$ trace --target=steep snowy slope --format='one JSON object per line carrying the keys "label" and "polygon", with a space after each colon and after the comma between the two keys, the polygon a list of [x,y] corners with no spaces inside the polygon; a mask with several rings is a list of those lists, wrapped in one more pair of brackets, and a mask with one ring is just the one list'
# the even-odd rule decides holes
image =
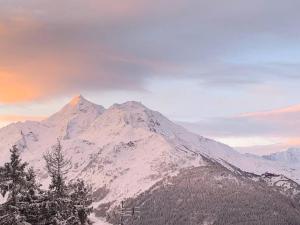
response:
{"label": "steep snowy slope", "polygon": [[81,96],[76,96],[64,107],[57,113],[53,115],[43,122],[44,125],[50,127],[55,130],[60,137],[64,139],[70,139],[85,131],[89,127],[90,127],[94,120],[105,111],[104,107],[94,104],[88,101]]}
{"label": "steep snowy slope", "polygon": [[86,100],[82,96],[78,96],[57,113],[42,122],[29,122],[12,124],[0,130],[0,165],[4,163],[8,158],[10,147],[15,144],[22,150],[23,158],[34,166],[46,186],[48,178],[44,168],[43,154],[50,149],[56,142],[57,138],[61,139],[66,155],[72,162],[72,169],[69,177],[73,179],[79,176],[94,185],[96,201],[95,205],[107,202],[119,201],[124,198],[131,197],[143,192],[168,175],[174,175],[179,173],[180,169],[192,167],[203,166],[207,165],[207,158],[217,161],[231,170],[235,170],[234,166],[246,171],[261,174],[267,172],[282,174],[299,182],[300,175],[299,170],[291,170],[283,164],[260,158],[245,156],[225,145],[189,132],[180,126],[175,124],[159,113],[149,109],[137,102],[127,102],[123,104],[116,104],[107,109]]}

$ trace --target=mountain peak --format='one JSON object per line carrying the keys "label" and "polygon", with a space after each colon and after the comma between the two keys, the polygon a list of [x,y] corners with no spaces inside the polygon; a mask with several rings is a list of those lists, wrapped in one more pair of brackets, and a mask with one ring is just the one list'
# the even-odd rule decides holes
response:
{"label": "mountain peak", "polygon": [[63,108],[63,112],[65,110],[70,111],[70,110],[74,112],[75,111],[82,111],[84,109],[92,108],[96,108],[103,112],[104,108],[105,107],[96,104],[92,102],[91,102],[85,98],[81,95],[76,95],[78,96],[73,97],[69,103]]}
{"label": "mountain peak", "polygon": [[86,102],[90,102],[86,99],[80,94],[81,95],[78,95],[72,98],[70,102],[69,101],[69,105],[74,106],[79,105]]}
{"label": "mountain peak", "polygon": [[51,120],[55,119],[59,121],[60,120],[69,119],[72,117],[80,115],[84,115],[89,117],[92,115],[90,114],[95,115],[91,117],[96,117],[102,113],[105,109],[104,107],[91,102],[86,99],[81,95],[80,95],[73,97],[69,103],[65,105],[62,109],[49,118]]}

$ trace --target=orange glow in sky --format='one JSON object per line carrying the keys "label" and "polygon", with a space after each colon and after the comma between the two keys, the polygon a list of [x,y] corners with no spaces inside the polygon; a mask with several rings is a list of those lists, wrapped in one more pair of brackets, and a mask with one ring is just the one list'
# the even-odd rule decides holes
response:
{"label": "orange glow in sky", "polygon": [[41,91],[39,87],[27,81],[25,77],[23,78],[15,74],[4,71],[0,71],[0,101],[6,103],[11,103],[23,101],[33,100],[37,97],[36,96],[40,95]]}

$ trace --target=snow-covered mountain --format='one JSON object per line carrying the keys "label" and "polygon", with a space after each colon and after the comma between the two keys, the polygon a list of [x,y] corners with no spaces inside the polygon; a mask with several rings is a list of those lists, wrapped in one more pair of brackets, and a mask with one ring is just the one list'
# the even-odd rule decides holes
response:
{"label": "snow-covered mountain", "polygon": [[222,165],[231,171],[239,171],[235,168],[252,173],[261,174],[268,172],[276,174],[282,174],[298,182],[300,181],[300,169],[292,169],[285,164],[277,161],[268,160],[259,157],[243,155],[225,145],[190,132],[171,121],[158,112],[150,110],[140,103],[132,101],[121,104],[116,104],[106,109],[99,105],[90,102],[81,96],[77,96],[57,113],[40,122],[33,122],[15,123],[0,129],[0,165],[7,161],[10,147],[15,144],[21,149],[23,159],[29,162],[36,170],[45,185],[47,185],[48,178],[44,168],[43,154],[50,149],[60,137],[67,158],[72,160],[72,169],[69,174],[70,179],[83,178],[94,186],[96,201],[95,206],[106,203],[117,202],[125,198],[132,197],[144,192],[167,176],[178,174],[182,169],[205,166],[212,161]]}
{"label": "snow-covered mountain", "polygon": [[262,156],[265,159],[273,161],[281,162],[289,164],[294,165],[300,164],[300,149],[298,148],[289,148],[288,150],[271,154]]}

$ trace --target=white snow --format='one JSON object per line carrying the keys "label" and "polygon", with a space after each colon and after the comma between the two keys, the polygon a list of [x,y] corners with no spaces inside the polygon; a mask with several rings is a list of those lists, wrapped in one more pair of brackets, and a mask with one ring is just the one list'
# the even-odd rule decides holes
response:
{"label": "white snow", "polygon": [[44,168],[43,154],[50,149],[56,142],[57,138],[60,138],[67,158],[71,159],[73,167],[70,173],[70,178],[82,178],[93,185],[95,190],[102,188],[109,190],[108,194],[98,204],[115,201],[134,196],[146,190],[167,175],[174,175],[182,168],[205,165],[206,163],[201,156],[202,155],[212,158],[228,166],[224,160],[246,171],[261,174],[267,172],[279,173],[300,182],[300,167],[290,167],[284,163],[267,160],[260,158],[241,154],[225,145],[192,133],[172,122],[159,113],[151,110],[137,102],[127,102],[123,104],[116,104],[107,109],[86,100],[82,96],[78,96],[57,113],[42,122],[29,122],[12,124],[0,130],[0,165],[7,161],[9,156],[9,148],[16,143],[22,151],[23,159],[29,162],[37,171],[45,186],[48,183],[48,178]]}
{"label": "white snow", "polygon": [[289,148],[288,150],[280,152],[275,153],[268,155],[263,156],[263,158],[274,161],[282,162],[288,164],[292,164],[297,166],[297,163],[299,166],[300,162],[300,149],[298,148]]}
{"label": "white snow", "polygon": [[263,180],[270,186],[276,187],[279,188],[282,194],[294,196],[299,193],[300,193],[300,191],[297,184],[293,181],[282,175],[269,175],[263,174],[265,175],[262,175]]}
{"label": "white snow", "polygon": [[113,225],[107,222],[106,221],[104,218],[101,218],[97,217],[93,214],[92,213],[89,217],[89,218],[93,223],[93,225]]}

